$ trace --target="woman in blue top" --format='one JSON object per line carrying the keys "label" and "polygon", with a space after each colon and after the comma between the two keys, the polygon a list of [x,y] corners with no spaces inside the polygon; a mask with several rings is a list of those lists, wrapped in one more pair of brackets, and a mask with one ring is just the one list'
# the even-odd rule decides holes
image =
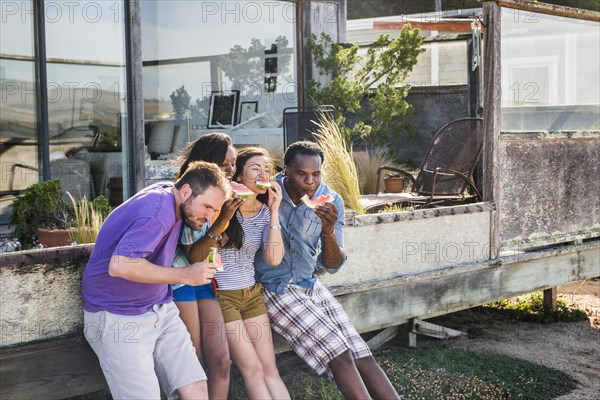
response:
{"label": "woman in blue top", "polygon": [[251,147],[240,150],[238,154],[234,180],[248,187],[254,193],[247,197],[238,209],[225,232],[220,251],[223,269],[214,276],[218,282],[218,297],[224,319],[230,353],[232,358],[241,372],[249,399],[290,399],[289,392],[281,379],[276,365],[269,320],[261,292],[261,285],[255,282],[254,264],[256,252],[260,249],[265,262],[272,267],[277,267],[283,258],[284,252],[278,213],[282,198],[282,191],[278,183],[272,183],[272,188],[260,187],[257,182],[270,180],[272,170],[270,158],[265,149]]}
{"label": "woman in blue top", "polygon": [[[207,374],[209,399],[226,399],[228,395],[230,372],[230,357],[224,330],[224,322],[220,307],[210,284],[199,286],[173,285],[173,299],[179,309],[181,318],[187,327],[197,354]],[[242,199],[234,197],[225,202],[218,217],[213,221],[201,221],[205,224],[197,232],[184,226],[173,265],[177,267],[186,267],[193,260],[205,260],[211,247],[217,247],[216,240],[226,228],[235,212],[242,203]],[[184,149],[180,156],[182,163],[178,176],[185,172],[190,162],[200,160],[217,164],[231,182],[236,169],[236,151],[229,136],[222,133],[212,133],[203,136]]]}

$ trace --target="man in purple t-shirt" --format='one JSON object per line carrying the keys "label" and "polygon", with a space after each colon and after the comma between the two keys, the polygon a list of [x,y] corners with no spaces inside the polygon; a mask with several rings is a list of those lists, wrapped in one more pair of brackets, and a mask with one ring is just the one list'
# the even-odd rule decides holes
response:
{"label": "man in purple t-shirt", "polygon": [[113,398],[160,399],[160,388],[170,397],[177,391],[181,399],[208,399],[206,376],[200,365],[188,333],[172,301],[171,284],[180,283],[194,286],[209,283],[218,265],[211,263],[194,263],[184,268],[171,268],[183,222],[197,230],[214,216],[229,195],[230,189],[225,177],[217,166],[211,163],[197,162],[190,165],[186,173],[174,183],[166,182],[153,185],[141,191],[111,213],[101,228],[92,254],[84,272],[82,286],[84,306],[84,335],[98,357]]}

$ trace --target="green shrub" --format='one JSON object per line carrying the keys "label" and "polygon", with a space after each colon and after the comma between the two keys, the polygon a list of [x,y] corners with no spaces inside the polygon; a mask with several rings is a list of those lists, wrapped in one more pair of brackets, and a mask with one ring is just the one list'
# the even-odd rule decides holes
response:
{"label": "green shrub", "polygon": [[546,324],[557,322],[569,322],[586,321],[588,318],[584,311],[574,308],[563,299],[557,299],[557,305],[555,310],[548,310],[544,308],[543,296],[542,292],[534,292],[525,296],[519,297],[515,300],[510,299],[493,302],[484,307],[508,311],[514,319],[518,320]]}
{"label": "green shrub", "polygon": [[[389,140],[402,134],[411,133],[413,129],[409,119],[413,109],[406,99],[410,86],[403,83],[416,64],[419,55],[425,50],[421,48],[422,38],[418,29],[412,29],[407,25],[402,28],[396,39],[392,40],[389,34],[380,35],[370,46],[365,57],[358,55],[359,46],[350,46],[334,43],[330,35],[323,33],[318,37],[314,35],[307,42],[313,56],[314,62],[321,75],[332,77],[326,84],[309,79],[306,89],[307,96],[313,105],[332,105],[336,107],[337,121],[348,140],[356,143],[363,139],[375,144],[387,144]],[[359,121],[355,123],[349,123],[350,116]]]}
{"label": "green shrub", "polygon": [[62,199],[62,195],[61,180],[59,178],[37,183],[30,186],[14,200],[9,218],[9,226],[14,226],[13,237],[19,241],[23,249],[32,248],[36,241],[38,227],[62,229],[70,227],[73,220],[73,210]]}

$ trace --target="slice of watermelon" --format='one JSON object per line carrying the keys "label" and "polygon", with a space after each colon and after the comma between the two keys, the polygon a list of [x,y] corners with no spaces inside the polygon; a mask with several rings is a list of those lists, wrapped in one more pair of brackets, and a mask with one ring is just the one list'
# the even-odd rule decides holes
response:
{"label": "slice of watermelon", "polygon": [[240,183],[235,182],[231,182],[231,187],[234,193],[236,193],[239,197],[244,198],[248,197],[254,194],[254,192],[244,185]]}
{"label": "slice of watermelon", "polygon": [[256,184],[257,187],[263,189],[267,189],[271,187],[272,185],[270,181],[257,181]]}
{"label": "slice of watermelon", "polygon": [[319,205],[322,205],[326,203],[330,203],[334,201],[334,197],[330,194],[326,194],[328,195],[323,195],[316,197],[311,200],[308,196],[309,195],[304,195],[300,200],[308,207],[312,209]]}
{"label": "slice of watermelon", "polygon": [[217,248],[213,247],[211,247],[207,258],[207,262],[212,263],[217,263],[218,265],[219,266],[215,269],[218,271],[223,271],[223,268],[221,258],[217,251]]}

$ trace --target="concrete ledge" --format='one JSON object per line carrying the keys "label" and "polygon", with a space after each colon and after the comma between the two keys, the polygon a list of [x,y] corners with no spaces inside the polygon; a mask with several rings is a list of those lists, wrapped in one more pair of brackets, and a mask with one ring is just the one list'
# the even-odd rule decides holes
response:
{"label": "concrete ledge", "polygon": [[494,301],[564,284],[568,282],[600,277],[600,240],[589,244],[577,246],[572,245],[540,252],[536,254],[512,255],[494,261],[443,269],[378,281],[364,282],[349,286],[335,286],[330,288],[348,313],[359,332],[365,332],[401,324],[412,318],[425,319],[485,304]]}
{"label": "concrete ledge", "polygon": [[350,214],[346,219],[347,226],[357,226],[374,225],[384,223],[407,221],[448,216],[484,212],[494,211],[496,206],[492,203],[475,203],[470,204],[417,210],[360,215]]}

